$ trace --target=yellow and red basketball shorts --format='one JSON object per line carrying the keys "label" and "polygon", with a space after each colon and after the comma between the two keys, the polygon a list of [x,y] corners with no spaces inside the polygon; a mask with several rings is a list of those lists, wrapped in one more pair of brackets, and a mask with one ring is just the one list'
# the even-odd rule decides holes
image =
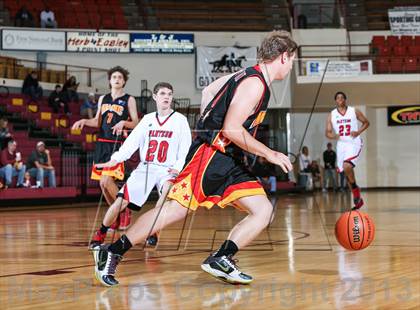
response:
{"label": "yellow and red basketball shorts", "polygon": [[255,177],[247,171],[241,161],[231,156],[224,154],[208,144],[204,143],[200,139],[196,139],[193,143],[187,156],[184,168],[175,180],[167,198],[175,200],[183,206],[195,211],[198,207],[205,207],[209,209],[216,205],[223,208],[230,204],[234,205],[235,200],[244,197],[258,195],[266,195],[264,189]]}

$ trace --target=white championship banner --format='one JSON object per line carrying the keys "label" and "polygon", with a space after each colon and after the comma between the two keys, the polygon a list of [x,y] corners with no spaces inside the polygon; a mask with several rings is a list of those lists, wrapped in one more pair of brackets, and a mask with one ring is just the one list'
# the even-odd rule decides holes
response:
{"label": "white championship banner", "polygon": [[227,74],[235,72],[247,67],[257,64],[257,47],[251,47],[242,48],[234,47],[214,47],[198,46],[196,53],[196,86],[198,89],[202,89],[218,78]]}
{"label": "white championship banner", "polygon": [[[360,61],[329,61],[327,71],[325,75],[327,77],[344,77],[359,76],[372,75],[372,60],[362,60]],[[325,70],[327,64],[327,60],[307,60],[306,63],[306,76],[322,76]]]}
{"label": "white championship banner", "polygon": [[420,35],[420,7],[418,6],[416,7],[397,7],[393,9],[388,10],[389,22],[392,34],[397,35]]}
{"label": "white championship banner", "polygon": [[105,32],[67,32],[67,52],[80,52],[103,53],[128,53],[130,50],[130,35],[127,33]]}
{"label": "white championship banner", "polygon": [[5,50],[42,51],[65,51],[65,32],[61,31],[35,30],[30,30],[2,29],[2,49]]}

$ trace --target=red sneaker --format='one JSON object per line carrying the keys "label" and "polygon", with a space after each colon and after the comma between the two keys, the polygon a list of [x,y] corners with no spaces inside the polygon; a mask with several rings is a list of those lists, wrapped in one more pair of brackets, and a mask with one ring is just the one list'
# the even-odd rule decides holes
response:
{"label": "red sneaker", "polygon": [[355,199],[359,199],[361,198],[360,189],[361,188],[357,187],[352,189],[353,198]]}
{"label": "red sneaker", "polygon": [[104,243],[106,237],[106,233],[102,233],[99,228],[93,236],[92,240],[90,242],[89,247],[92,248],[93,248]]}
{"label": "red sneaker", "polygon": [[131,210],[127,208],[122,212],[120,214],[120,226],[119,228],[123,230],[127,229],[130,225],[131,221]]}

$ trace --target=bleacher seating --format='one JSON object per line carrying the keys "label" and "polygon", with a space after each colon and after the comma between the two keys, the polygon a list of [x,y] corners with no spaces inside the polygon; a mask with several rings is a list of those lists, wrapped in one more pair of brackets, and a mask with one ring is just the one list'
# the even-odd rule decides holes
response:
{"label": "bleacher seating", "polygon": [[[43,98],[37,103],[31,102],[25,95],[19,94],[10,94],[6,97],[2,97],[0,103],[2,109],[7,113],[19,116],[23,119],[33,123],[36,128],[43,129],[57,135],[58,139],[71,143],[79,144],[84,151],[93,151],[96,138],[96,128],[86,128],[81,132],[77,132],[71,131],[70,127],[76,120],[80,119],[79,111],[80,103],[70,103],[71,116],[59,113],[53,113],[52,109],[48,106],[47,98]],[[62,157],[62,150],[59,146],[53,147],[48,146],[56,175],[57,187],[67,186],[74,186],[80,189],[82,171],[78,166],[78,156],[68,157]],[[22,152],[22,157],[25,163],[29,156],[35,148],[36,143],[43,138],[33,137],[29,136],[29,128],[22,130],[14,130],[11,122],[9,122],[9,128],[12,135],[18,144],[18,151]],[[61,195],[66,195],[72,191],[68,188],[63,191],[54,192],[57,197]],[[0,198],[8,199],[8,195],[0,194]],[[12,181],[12,186],[16,186],[16,177]],[[63,176],[64,172],[66,176],[65,183]],[[32,178],[32,184],[35,184],[35,179]],[[64,167],[68,168],[63,172]],[[73,162],[76,158],[76,164]],[[98,184],[90,184],[93,186]],[[74,169],[67,169],[71,167]]]}
{"label": "bleacher seating", "polygon": [[[23,80],[30,72],[35,69],[32,67],[27,67],[19,63],[19,60],[12,57],[8,57],[0,56],[0,78],[18,79]],[[65,71],[61,70],[39,69],[41,70],[37,70],[39,73],[38,79],[42,82],[55,83],[64,84],[66,77]]]}
{"label": "bleacher seating", "polygon": [[376,73],[420,73],[420,36],[402,36],[400,37],[391,35],[389,36],[373,36],[371,43],[371,52],[375,57],[375,69]]}
{"label": "bleacher seating", "polygon": [[40,13],[46,5],[54,12],[59,28],[79,28],[96,29],[100,28],[107,29],[128,29],[128,24],[121,6],[120,0],[74,0],[70,1],[64,0],[4,0],[4,7],[8,9],[12,21],[18,11],[24,4],[34,17],[36,27],[40,25],[39,19]]}
{"label": "bleacher seating", "polygon": [[289,10],[286,1],[279,1],[275,2],[265,1],[252,1],[246,0],[229,2],[225,1],[162,1],[157,0],[143,3],[145,7],[143,11],[150,12],[149,16],[157,19],[157,27],[162,30],[211,31],[267,31],[276,28],[288,29]]}

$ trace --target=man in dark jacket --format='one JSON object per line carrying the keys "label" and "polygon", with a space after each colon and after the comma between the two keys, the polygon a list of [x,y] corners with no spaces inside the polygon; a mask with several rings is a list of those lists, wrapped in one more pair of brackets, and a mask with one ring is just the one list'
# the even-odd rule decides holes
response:
{"label": "man in dark jacket", "polygon": [[23,83],[22,89],[22,93],[31,97],[32,101],[33,101],[37,102],[42,95],[43,91],[43,90],[39,84],[38,80],[38,76],[36,71],[33,71],[29,74],[28,74]]}

